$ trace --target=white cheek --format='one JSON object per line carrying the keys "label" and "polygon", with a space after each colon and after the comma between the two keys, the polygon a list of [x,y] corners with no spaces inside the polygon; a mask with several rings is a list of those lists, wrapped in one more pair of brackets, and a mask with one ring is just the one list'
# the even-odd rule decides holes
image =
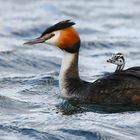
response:
{"label": "white cheek", "polygon": [[53,32],[55,35],[50,39],[45,42],[53,45],[57,45],[58,40],[60,36],[60,31]]}
{"label": "white cheek", "polygon": [[123,63],[119,61],[116,61],[115,64],[118,65],[122,65]]}

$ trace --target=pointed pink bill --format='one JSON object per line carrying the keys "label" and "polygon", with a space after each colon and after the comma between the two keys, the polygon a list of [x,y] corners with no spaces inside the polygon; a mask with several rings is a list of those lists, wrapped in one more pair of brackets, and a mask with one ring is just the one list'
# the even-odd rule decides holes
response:
{"label": "pointed pink bill", "polygon": [[35,38],[37,39],[30,40],[24,43],[24,45],[32,45],[45,42],[47,40],[53,37],[55,35],[53,34],[49,34],[45,35],[41,37]]}
{"label": "pointed pink bill", "polygon": [[45,39],[43,38],[39,38],[41,37],[38,38],[25,42],[24,45],[32,45],[45,42]]}

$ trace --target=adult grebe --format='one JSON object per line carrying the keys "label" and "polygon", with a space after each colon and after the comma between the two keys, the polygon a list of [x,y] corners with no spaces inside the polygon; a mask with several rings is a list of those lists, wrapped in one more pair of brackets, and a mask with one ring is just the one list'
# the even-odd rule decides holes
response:
{"label": "adult grebe", "polygon": [[113,54],[113,55],[109,60],[108,58],[107,62],[110,63],[117,65],[117,67],[115,71],[118,72],[118,71],[122,71],[125,65],[125,61],[124,57],[122,53],[116,53],[118,54]]}
{"label": "adult grebe", "polygon": [[91,102],[101,104],[117,104],[126,105],[135,104],[140,105],[140,67],[136,67],[127,69],[120,72],[114,73],[100,79],[99,79],[92,83],[85,81],[81,80],[79,76],[78,63],[78,59],[80,44],[80,38],[76,30],[71,26],[75,24],[76,23],[69,21],[71,20],[65,20],[67,21],[62,21],[48,28],[43,32],[41,36],[33,40],[29,41],[23,44],[31,45],[45,42],[45,41],[58,47],[64,52],[64,56],[61,67],[59,83],[60,85],[60,89],[63,97],[68,99],[75,98],[83,102]]}

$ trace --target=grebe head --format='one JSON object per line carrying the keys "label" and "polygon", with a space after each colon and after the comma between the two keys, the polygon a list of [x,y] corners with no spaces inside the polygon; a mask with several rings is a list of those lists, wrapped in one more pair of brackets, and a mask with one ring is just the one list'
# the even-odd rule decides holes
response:
{"label": "grebe head", "polygon": [[78,51],[80,47],[80,38],[76,30],[72,27],[75,23],[69,20],[65,20],[65,21],[58,22],[58,23],[48,28],[43,32],[41,36],[33,40],[30,40],[30,41],[23,43],[29,45],[30,45],[46,42],[46,43],[54,45],[60,48],[61,49],[71,53],[74,53]]}
{"label": "grebe head", "polygon": [[116,53],[118,54],[113,54],[111,58],[106,61],[109,63],[111,63],[116,65],[121,66],[125,64],[125,60],[123,54],[121,53]]}

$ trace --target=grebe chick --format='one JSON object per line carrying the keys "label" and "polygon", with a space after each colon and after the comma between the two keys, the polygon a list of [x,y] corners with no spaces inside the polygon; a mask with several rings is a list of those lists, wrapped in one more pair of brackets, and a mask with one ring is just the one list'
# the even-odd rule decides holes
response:
{"label": "grebe chick", "polygon": [[125,61],[124,57],[122,53],[115,53],[117,54],[113,54],[111,58],[106,61],[109,63],[111,63],[117,65],[117,67],[115,71],[118,72],[118,71],[122,71],[123,70],[125,65]]}
{"label": "grebe chick", "polygon": [[30,45],[31,45],[45,42],[56,46],[62,50],[64,54],[64,58],[63,58],[59,77],[59,81],[60,89],[62,96],[63,97],[67,99],[75,99],[75,98],[82,102],[87,102],[101,104],[108,104],[113,105],[117,104],[126,105],[136,104],[140,105],[140,67],[129,68],[129,69],[121,71],[122,72],[113,73],[97,80],[92,83],[82,80],[79,75],[78,63],[79,57],[79,51],[81,44],[80,38],[79,35],[76,30],[72,27],[75,23],[69,20],[65,20],[67,21],[62,21],[46,29],[41,35],[41,36],[33,40],[29,41],[23,44]]}

